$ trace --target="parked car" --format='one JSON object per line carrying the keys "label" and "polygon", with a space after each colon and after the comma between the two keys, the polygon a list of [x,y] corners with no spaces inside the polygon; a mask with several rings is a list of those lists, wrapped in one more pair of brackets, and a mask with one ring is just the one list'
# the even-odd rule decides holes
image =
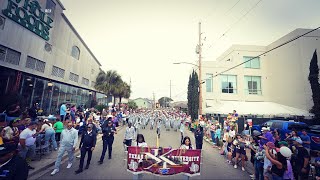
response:
{"label": "parked car", "polygon": [[286,133],[291,133],[293,129],[294,130],[298,131],[298,135],[300,136],[301,132],[302,129],[306,129],[309,136],[310,136],[311,142],[310,146],[312,151],[320,151],[320,125],[309,126],[305,123],[301,122],[295,122],[291,120],[287,121],[283,120],[271,120],[259,125],[255,125],[254,124],[250,131],[256,130],[261,131],[262,127],[270,127],[271,132],[275,129],[279,129],[280,131],[280,135],[281,139],[285,139],[286,137]]}

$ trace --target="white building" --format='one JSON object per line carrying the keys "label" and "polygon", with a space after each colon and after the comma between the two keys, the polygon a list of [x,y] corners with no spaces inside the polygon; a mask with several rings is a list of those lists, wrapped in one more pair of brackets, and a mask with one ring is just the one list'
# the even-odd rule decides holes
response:
{"label": "white building", "polygon": [[0,96],[6,96],[7,94],[14,93],[21,95],[24,101],[25,106],[29,106],[33,103],[39,103],[41,108],[48,113],[55,112],[62,102],[73,103],[78,105],[83,104],[90,106],[90,100],[95,99],[100,103],[105,104],[106,99],[105,95],[99,93],[94,89],[95,81],[101,65],[97,59],[67,18],[63,12],[65,9],[59,0],[44,0],[34,1],[24,0],[20,1],[4,0],[0,0],[0,7],[1,11],[0,16]]}
{"label": "white building", "polygon": [[[307,116],[312,114],[308,113],[313,105],[310,84],[308,80],[310,61],[315,50],[320,48],[320,30],[316,31],[302,37],[290,43],[246,63],[244,62],[257,56],[309,31],[309,29],[296,29],[270,45],[264,46],[242,45],[233,45],[226,51],[215,61],[204,61],[202,64],[202,78],[206,82],[202,85],[203,93],[203,109],[204,113],[209,113],[226,114],[231,112],[235,109],[241,114],[270,115],[298,116],[303,115]],[[245,63],[235,68],[218,75],[220,73],[241,63]]]}

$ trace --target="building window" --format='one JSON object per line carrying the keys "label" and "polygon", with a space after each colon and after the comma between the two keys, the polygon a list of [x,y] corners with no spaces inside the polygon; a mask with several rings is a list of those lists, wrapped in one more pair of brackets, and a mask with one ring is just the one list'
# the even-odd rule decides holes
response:
{"label": "building window", "polygon": [[89,79],[83,77],[82,80],[82,84],[83,84],[88,86],[89,84]]}
{"label": "building window", "polygon": [[52,75],[57,77],[64,78],[65,72],[65,70],[55,66],[53,66],[52,71]]}
{"label": "building window", "polygon": [[213,74],[206,74],[205,85],[206,83],[206,92],[213,92]]}
{"label": "building window", "polygon": [[80,54],[80,50],[77,46],[73,46],[72,49],[71,56],[78,60],[79,60]]}
{"label": "building window", "polygon": [[26,68],[32,69],[43,73],[45,69],[45,65],[46,63],[42,61],[29,56],[27,58],[26,64]]}
{"label": "building window", "polygon": [[[247,63],[243,64],[245,65],[245,68],[247,68],[260,69],[260,59],[258,56],[257,58],[245,56],[244,55],[243,60]],[[250,61],[248,61],[249,59]],[[245,61],[247,61],[249,62],[247,62]],[[255,59],[252,59],[253,58]]]}
{"label": "building window", "polygon": [[261,77],[259,76],[244,76],[245,81],[245,85],[246,89],[245,90],[246,94],[262,95],[260,94],[262,94],[261,87]]}
{"label": "building window", "polygon": [[48,15],[50,18],[54,19],[55,10],[56,4],[52,1],[54,0],[47,0],[46,5],[46,7],[45,11]]}
{"label": "building window", "polygon": [[237,76],[235,75],[221,75],[221,85],[222,93],[229,93],[233,94],[232,93],[236,94],[237,92]]}
{"label": "building window", "polygon": [[4,46],[0,45],[0,61],[3,61],[11,64],[18,65],[19,65],[21,53],[13,50]]}
{"label": "building window", "polygon": [[69,80],[76,82],[78,82],[79,78],[79,75],[75,74],[70,72]]}

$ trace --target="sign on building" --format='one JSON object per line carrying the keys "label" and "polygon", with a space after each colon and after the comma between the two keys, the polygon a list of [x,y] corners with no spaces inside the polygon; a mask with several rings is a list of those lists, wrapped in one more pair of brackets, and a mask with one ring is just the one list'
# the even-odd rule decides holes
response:
{"label": "sign on building", "polygon": [[3,9],[2,12],[6,17],[14,21],[32,32],[36,34],[47,41],[50,39],[49,36],[50,30],[52,27],[53,19],[49,17],[47,13],[43,10],[42,10],[40,5],[38,1],[34,0],[33,1],[27,0],[21,1],[23,0],[7,0],[7,5],[6,9]]}

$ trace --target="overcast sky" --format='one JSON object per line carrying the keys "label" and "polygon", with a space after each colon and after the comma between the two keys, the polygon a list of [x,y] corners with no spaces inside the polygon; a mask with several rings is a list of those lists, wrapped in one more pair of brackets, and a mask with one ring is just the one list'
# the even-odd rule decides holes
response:
{"label": "overcast sky", "polygon": [[[131,78],[132,92],[131,99],[140,97],[151,98],[154,91],[157,100],[163,96],[169,96],[170,90],[170,79],[172,83],[172,97],[175,101],[186,100],[188,78],[192,67],[188,65],[173,65],[174,62],[182,61],[196,63],[197,57],[195,50],[198,40],[198,22],[202,22],[203,37],[206,37],[203,49],[203,60],[212,61],[233,44],[267,45],[297,28],[317,28],[320,24],[320,0],[263,0],[244,18],[240,22],[239,19],[260,0],[129,0],[61,0],[66,9],[65,14],[101,63],[103,70],[116,70],[128,84]],[[222,38],[221,35],[230,29]]]}

